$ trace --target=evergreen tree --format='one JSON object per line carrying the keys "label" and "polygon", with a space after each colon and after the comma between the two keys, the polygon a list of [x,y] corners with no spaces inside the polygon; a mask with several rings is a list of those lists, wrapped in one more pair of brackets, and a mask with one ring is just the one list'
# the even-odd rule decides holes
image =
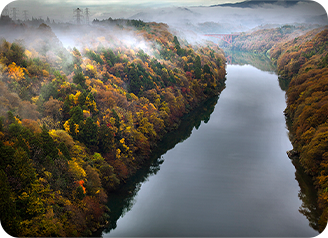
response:
{"label": "evergreen tree", "polygon": [[67,147],[65,143],[63,142],[61,142],[58,147],[58,148],[66,159],[70,160],[71,159],[68,148]]}
{"label": "evergreen tree", "polygon": [[85,123],[81,124],[83,123],[80,124],[79,139],[81,141],[88,147],[96,147],[98,143],[98,128],[97,123],[96,125],[91,117],[90,117],[86,119]]}
{"label": "evergreen tree", "polygon": [[99,134],[99,149],[101,153],[106,153],[110,152],[113,147],[113,141],[114,137],[113,133],[106,125],[102,124],[100,127]]}
{"label": "evergreen tree", "polygon": [[201,69],[201,61],[199,56],[197,55],[195,62],[195,77],[196,79],[200,79],[201,77],[202,72]]}
{"label": "evergreen tree", "polygon": [[48,156],[52,159],[55,159],[58,155],[58,150],[56,147],[55,143],[53,139],[49,134],[48,131],[45,126],[43,126],[42,131],[40,137],[41,135],[41,143],[43,151],[43,155],[44,157]]}
{"label": "evergreen tree", "polygon": [[82,122],[84,118],[83,117],[83,111],[79,105],[77,106],[72,108],[69,113],[70,113],[71,116],[70,121],[75,124],[79,124],[81,120]]}
{"label": "evergreen tree", "polygon": [[5,231],[9,234],[13,236],[18,236],[19,224],[19,219],[16,211],[16,207],[15,203],[12,198],[12,189],[8,181],[8,179],[5,172],[1,169],[0,172],[0,188],[1,186],[0,193],[0,216],[1,224]]}
{"label": "evergreen tree", "polygon": [[73,83],[78,84],[82,86],[82,88],[85,88],[86,84],[85,86],[85,82],[86,80],[84,75],[83,72],[77,72],[73,77]]}

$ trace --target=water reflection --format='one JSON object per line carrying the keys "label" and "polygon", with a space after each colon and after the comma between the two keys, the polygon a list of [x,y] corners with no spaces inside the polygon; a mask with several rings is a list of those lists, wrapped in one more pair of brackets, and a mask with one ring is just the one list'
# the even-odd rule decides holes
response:
{"label": "water reflection", "polygon": [[[317,194],[313,184],[312,178],[305,173],[297,158],[290,160],[294,166],[296,170],[295,174],[295,178],[298,183],[300,188],[298,196],[302,202],[302,204],[299,209],[299,212],[305,216],[309,222],[309,226],[313,228],[314,230],[319,231],[318,224],[319,219],[322,212],[318,207],[317,200]],[[262,54],[256,54],[248,52],[234,51],[225,51],[226,56],[228,64],[235,65],[243,65],[248,64],[253,66],[260,70],[272,73],[276,72],[276,68],[271,61],[266,55]],[[278,77],[279,83],[281,90],[286,91],[291,80],[280,77]],[[287,117],[286,119],[287,129],[291,126]]]}
{"label": "water reflection", "polygon": [[309,226],[313,228],[314,230],[319,231],[319,224],[318,224],[320,216],[322,212],[319,208],[318,210],[317,199],[317,194],[313,184],[312,178],[305,173],[298,160],[293,158],[292,162],[296,169],[295,175],[295,179],[298,181],[300,188],[300,192],[299,190],[298,196],[302,202],[302,204],[299,209],[299,212],[305,216],[309,222]]}
{"label": "water reflection", "polygon": [[[313,228],[314,230],[319,231],[318,227],[318,223],[321,212],[318,207],[317,200],[317,194],[312,181],[311,177],[306,174],[301,166],[297,158],[290,161],[294,165],[296,170],[295,174],[295,178],[299,185],[300,189],[298,196],[302,202],[302,204],[299,209],[299,212],[307,218],[309,222],[309,226]],[[272,63],[270,59],[265,55],[251,53],[247,52],[233,51],[226,51],[227,63],[232,64],[240,65],[249,64],[263,71],[270,72],[276,72],[276,67]],[[290,80],[280,77],[278,77],[279,83],[281,90],[286,91],[290,82]],[[287,128],[291,126],[287,117],[286,119]]]}
{"label": "water reflection", "polygon": [[[272,62],[267,55],[247,52],[237,51],[225,51],[226,58],[227,62],[227,64],[232,65],[244,65],[246,64],[251,65],[258,69],[262,71],[273,73],[276,73],[276,67]],[[280,87],[283,91],[287,91],[290,81],[290,79],[284,78],[279,76],[278,78]]]}
{"label": "water reflection", "polygon": [[[181,226],[190,229],[189,233],[182,229],[171,233],[174,234],[191,234],[195,235],[196,230],[202,234],[213,235],[219,229],[222,234],[245,234],[246,230],[250,235],[254,236],[255,232],[254,227],[259,227],[262,235],[266,234],[282,235],[289,234],[302,234],[303,230],[310,233],[303,234],[313,234],[305,228],[307,222],[300,213],[306,217],[310,225],[314,230],[318,230],[318,219],[320,213],[316,205],[316,194],[311,179],[307,176],[299,165],[296,160],[291,160],[296,169],[295,178],[299,185],[299,189],[293,178],[286,183],[295,183],[295,196],[298,203],[299,201],[296,195],[298,190],[298,196],[302,203],[291,210],[292,205],[295,205],[295,200],[289,203],[290,197],[290,188],[283,190],[284,186],[279,187],[279,191],[272,192],[268,187],[275,187],[275,180],[280,180],[276,176],[278,171],[286,167],[287,156],[281,156],[279,151],[274,151],[278,148],[273,146],[276,143],[283,143],[278,139],[272,139],[276,136],[277,130],[283,129],[283,118],[281,118],[284,105],[284,99],[282,99],[282,107],[277,112],[275,102],[283,97],[283,93],[274,85],[267,87],[270,82],[266,80],[267,75],[259,73],[260,76],[256,76],[254,71],[247,77],[253,79],[248,82],[244,71],[240,71],[230,74],[240,78],[242,74],[243,79],[235,83],[230,79],[233,85],[238,87],[227,95],[225,99],[233,103],[237,100],[237,104],[228,105],[224,98],[223,94],[218,105],[218,111],[212,114],[218,101],[218,97],[212,99],[185,117],[180,126],[177,130],[167,134],[158,147],[153,152],[152,158],[140,169],[136,175],[132,178],[118,191],[109,195],[109,201],[108,206],[111,210],[109,223],[106,228],[97,232],[94,236],[101,236],[106,233],[119,234],[119,228],[113,231],[117,225],[118,219],[131,210],[136,202],[135,199],[141,187],[151,176],[156,174],[160,169],[163,162],[163,155],[180,143],[189,138],[194,128],[199,128],[202,122],[207,123],[212,115],[217,124],[214,128],[220,128],[221,134],[220,140],[216,139],[209,139],[211,133],[207,132],[207,136],[203,135],[202,140],[210,142],[215,140],[217,144],[204,149],[200,148],[194,150],[190,149],[193,153],[198,154],[199,150],[211,150],[215,147],[219,147],[219,152],[213,152],[212,154],[220,153],[224,159],[220,160],[214,160],[215,156],[206,160],[204,155],[201,163],[194,164],[190,163],[190,166],[201,167],[207,173],[206,176],[201,171],[193,176],[208,185],[212,183],[206,179],[210,177],[219,181],[222,179],[221,190],[217,194],[213,193],[213,189],[202,184],[197,187],[197,181],[183,173],[183,170],[192,170],[193,168],[179,167],[174,169],[181,171],[181,182],[190,182],[184,185],[188,187],[194,181],[195,183],[195,188],[201,188],[197,193],[204,194],[204,199],[201,197],[190,200],[189,198],[198,197],[190,190],[186,190],[188,199],[182,203],[199,204],[198,207],[190,206],[199,212],[198,216],[207,221],[198,228],[193,229],[186,224]],[[262,55],[258,55],[242,52],[235,52],[228,54],[226,51],[226,55],[230,56],[232,64],[238,64],[240,65],[249,64],[263,71],[270,72],[269,76],[274,77],[271,73],[275,71],[274,67],[266,56]],[[229,174],[230,169],[225,169],[226,167],[231,169],[231,171],[239,171],[239,175],[246,181],[253,181],[245,185],[245,189],[240,190],[242,197],[246,197],[244,201],[236,196],[229,197],[227,191],[238,183],[239,179],[234,175]],[[248,219],[244,220],[239,215],[245,216],[233,208],[231,211],[228,206],[226,214],[223,207],[213,203],[211,198],[218,198],[221,203],[225,202],[229,205],[231,201],[237,201],[234,206],[247,213]],[[240,233],[231,233],[235,224],[226,222],[229,218],[236,223],[241,222],[246,222],[250,227],[241,227]],[[161,225],[164,221],[160,219],[152,224],[154,232],[158,226],[161,230],[156,233],[146,233],[149,234],[165,234],[165,225]],[[149,203],[153,202],[151,198],[145,202],[142,207],[142,213],[146,210],[149,212],[155,212]],[[280,201],[273,205],[279,206],[271,211],[269,207],[265,207],[263,201],[273,201],[275,199]],[[171,193],[162,196],[166,198],[174,197],[177,201],[171,202],[179,204],[182,194],[175,195],[175,190]],[[275,123],[270,124],[275,116],[282,119],[282,123],[270,132],[270,125],[275,126]],[[165,214],[161,209],[163,217],[175,221],[177,220],[169,216],[172,215],[180,217],[177,213],[167,208],[169,215]],[[264,145],[257,144],[255,148],[252,147],[252,140],[257,140],[259,136]],[[126,229],[135,232],[137,228],[134,221],[129,223],[130,229]],[[254,206],[252,200],[256,200],[263,210],[267,209],[268,213],[262,213],[260,207]],[[210,205],[220,206],[215,208],[222,211],[219,217],[216,217],[215,209]],[[264,215],[269,214],[271,218],[255,220],[260,216]],[[195,213],[193,219],[186,217],[180,220],[187,222],[197,218]],[[269,90],[276,88],[280,93],[271,95]],[[271,148],[275,158],[277,155],[280,161],[269,157]],[[194,214],[187,207],[186,210],[182,210],[181,213]],[[259,194],[248,193],[246,185],[248,185],[248,189],[252,189]],[[257,121],[255,125],[251,124],[245,127],[243,123]],[[254,156],[254,159],[247,160],[246,153],[251,152],[250,157]],[[238,153],[242,154],[244,158],[237,162],[233,162],[238,160]],[[201,231],[202,226],[214,229]],[[232,147],[226,147],[226,142],[231,141]],[[209,205],[196,203],[200,201],[206,201]],[[228,87],[222,92],[227,94],[227,90],[232,90]],[[228,117],[219,117],[215,114],[222,115],[228,115]],[[263,171],[258,169],[257,166],[263,166]],[[222,224],[216,223],[215,219],[220,220]],[[255,131],[254,138],[250,138],[254,130]],[[170,171],[176,165],[171,165],[170,169],[166,169]],[[162,171],[165,170],[166,162],[162,167]],[[169,185],[166,186],[171,189],[176,187]],[[280,210],[279,205],[287,207]],[[292,177],[293,169],[288,172]],[[279,215],[285,210],[288,211],[283,215]],[[298,216],[290,215],[294,211]],[[208,211],[208,217],[202,216]],[[299,220],[299,216],[303,218],[303,223]],[[213,124],[213,119],[206,125]],[[263,183],[256,181],[265,179]],[[150,197],[153,190],[149,189]],[[271,113],[271,107],[276,111]],[[250,114],[255,114],[251,117],[246,117]],[[229,131],[229,125],[234,129]],[[199,134],[201,130],[198,130],[195,135]],[[269,220],[273,224],[266,224]],[[252,102],[254,107],[249,107]],[[141,219],[139,214],[136,219]],[[271,194],[267,198],[265,194]],[[253,198],[247,201],[247,197]],[[177,207],[171,206],[170,208],[174,209]],[[273,219],[276,215],[279,219]],[[151,225],[145,222],[145,226]],[[247,109],[252,112],[246,113]],[[279,228],[281,228],[281,233],[278,232]],[[239,131],[236,135],[232,133]],[[234,70],[241,70],[238,67]],[[299,206],[299,213],[296,211]],[[208,169],[212,167],[214,171]],[[162,174],[160,172],[156,178]],[[272,175],[267,178],[267,174]],[[257,184],[254,188],[252,184]],[[144,206],[150,207],[148,210]],[[217,228],[220,224],[222,228]],[[227,84],[229,82],[229,73]],[[261,99],[263,95],[267,96]],[[267,129],[258,129],[263,127]],[[261,199],[263,195],[265,199]],[[169,203],[165,205],[173,205]],[[172,176],[173,173],[167,176]],[[139,202],[135,207],[138,207]]]}
{"label": "water reflection", "polygon": [[117,221],[121,216],[123,217],[132,208],[135,203],[135,197],[140,189],[141,185],[148,180],[150,176],[154,175],[158,172],[163,161],[162,155],[173,148],[178,144],[189,138],[194,128],[198,129],[202,122],[206,123],[210,120],[210,116],[214,109],[219,97],[213,97],[183,118],[181,123],[177,130],[168,133],[161,141],[156,149],[154,149],[151,159],[144,164],[141,169],[122,186],[119,190],[114,193],[109,194],[108,199],[109,201],[107,205],[110,210],[110,218],[107,227],[99,230],[91,236],[93,237],[102,236],[102,233],[108,233],[117,227]]}
{"label": "water reflection", "polygon": [[266,55],[247,52],[237,51],[225,51],[226,59],[227,59],[227,63],[231,65],[251,65],[256,68],[262,71],[273,73],[275,73],[276,69],[276,68],[272,63],[270,59]]}

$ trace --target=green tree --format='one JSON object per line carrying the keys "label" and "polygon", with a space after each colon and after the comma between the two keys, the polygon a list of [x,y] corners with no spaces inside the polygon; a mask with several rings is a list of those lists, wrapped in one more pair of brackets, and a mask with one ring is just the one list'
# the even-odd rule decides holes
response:
{"label": "green tree", "polygon": [[69,113],[71,116],[70,120],[73,122],[71,123],[78,124],[82,121],[83,121],[84,117],[83,119],[83,111],[79,105],[77,106],[72,108]]}
{"label": "green tree", "polygon": [[25,52],[25,48],[19,43],[14,42],[13,44],[12,42],[10,49],[7,53],[6,55],[9,62],[14,62],[18,65],[21,66],[26,67],[26,62],[25,57],[26,57],[24,53]]}
{"label": "green tree", "polygon": [[140,90],[140,88],[142,84],[139,77],[136,67],[134,64],[135,63],[132,63],[129,68],[128,72],[129,86],[129,92],[131,92],[137,95],[139,94]]}
{"label": "green tree", "polygon": [[176,45],[180,46],[180,44],[177,38],[177,36],[174,36],[173,43]]}
{"label": "green tree", "polygon": [[71,158],[70,153],[69,155],[69,151],[65,143],[64,142],[60,142],[59,146],[58,147],[58,148],[66,159],[70,160]]}
{"label": "green tree", "polygon": [[208,64],[205,64],[203,68],[203,72],[204,74],[208,74],[212,75],[212,73]]}
{"label": "green tree", "polygon": [[11,146],[4,145],[2,141],[0,141],[0,169],[6,170],[5,169],[9,163],[10,164],[15,153],[15,149]]}
{"label": "green tree", "polygon": [[91,117],[90,117],[86,119],[85,123],[80,123],[79,140],[84,143],[88,148],[92,147],[95,149],[98,143],[98,128],[97,123],[96,125]]}
{"label": "green tree", "polygon": [[115,127],[119,128],[118,129],[118,132],[120,130],[120,126],[121,124],[120,119],[118,115],[114,109],[112,109],[112,113],[115,120]]}
{"label": "green tree", "polygon": [[8,179],[4,171],[1,168],[0,173],[0,188],[1,186],[0,193],[0,216],[1,224],[5,231],[9,234],[13,236],[18,236],[19,228],[19,221],[20,219],[17,214],[16,209],[16,205],[12,198],[13,198],[12,193],[12,189],[9,184]]}
{"label": "green tree", "polygon": [[116,176],[114,172],[114,168],[110,165],[106,163],[107,164],[102,165],[99,170],[100,170],[100,177],[102,186],[108,191],[110,191],[116,188],[117,184],[118,186],[120,182],[119,180]]}
{"label": "green tree", "polygon": [[82,200],[85,196],[84,190],[82,186],[83,185],[79,185],[76,189],[76,197],[80,200]]}
{"label": "green tree", "polygon": [[201,69],[201,61],[199,55],[197,55],[195,62],[195,77],[196,79],[200,79],[201,77],[202,72]]}
{"label": "green tree", "polygon": [[86,86],[85,83],[86,80],[84,74],[81,72],[77,72],[73,77],[73,83],[81,85],[83,89]]}
{"label": "green tree", "polygon": [[87,175],[86,190],[89,195],[93,195],[94,196],[101,188],[101,181],[99,177],[99,175],[96,170],[89,165],[88,165],[85,170]]}
{"label": "green tree", "polygon": [[110,152],[113,147],[114,139],[114,135],[112,131],[106,125],[102,124],[100,127],[99,132],[99,142],[98,147],[99,145],[99,151],[102,153],[106,153]]}
{"label": "green tree", "polygon": [[42,129],[41,136],[41,140],[43,152],[44,157],[48,156],[53,159],[57,157],[58,155],[58,150],[55,143],[53,139],[49,134],[48,130],[44,127]]}
{"label": "green tree", "polygon": [[52,82],[47,83],[42,86],[40,92],[40,96],[46,101],[47,101],[51,98],[49,97],[57,98],[58,96],[57,83],[56,81],[52,81]]}

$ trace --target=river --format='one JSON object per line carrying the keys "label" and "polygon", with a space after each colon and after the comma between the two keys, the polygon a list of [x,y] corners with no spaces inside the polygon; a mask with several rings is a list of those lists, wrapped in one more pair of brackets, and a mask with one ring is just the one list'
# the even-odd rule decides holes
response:
{"label": "river", "polygon": [[311,188],[306,188],[306,178],[302,177],[286,154],[286,151],[292,149],[283,112],[286,106],[285,93],[279,86],[278,76],[274,72],[261,70],[249,64],[242,65],[228,65],[226,85],[219,98],[212,99],[195,112],[188,116],[177,131],[169,134],[154,153],[154,159],[134,176],[121,190],[109,196],[109,206],[111,219],[108,227],[98,232],[99,236],[107,237],[124,236],[216,236],[275,236],[312,237],[319,234],[315,229],[317,216],[307,214],[308,210],[316,210],[310,200],[315,200],[315,195],[311,194]]}

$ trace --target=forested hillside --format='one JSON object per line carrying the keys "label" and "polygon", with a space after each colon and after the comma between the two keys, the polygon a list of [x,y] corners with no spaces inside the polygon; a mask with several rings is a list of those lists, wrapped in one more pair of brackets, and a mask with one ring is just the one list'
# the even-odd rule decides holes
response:
{"label": "forested hillside", "polygon": [[287,107],[285,111],[289,127],[290,134],[290,138],[294,148],[294,154],[299,154],[299,160],[306,172],[313,177],[315,186],[318,191],[318,205],[323,211],[319,221],[319,230],[322,231],[326,226],[328,218],[328,125],[327,123],[328,113],[328,29],[322,31],[314,30],[304,35],[287,42],[281,42],[269,52],[273,60],[276,61],[279,74],[282,79],[288,82],[290,81],[287,92]]}
{"label": "forested hillside", "polygon": [[235,50],[245,51],[257,53],[267,53],[271,48],[275,48],[275,45],[280,42],[285,42],[293,39],[301,35],[302,35],[311,30],[318,27],[314,25],[302,25],[298,26],[290,25],[284,25],[284,26],[273,28],[254,30],[256,31],[243,32],[235,38],[233,44],[229,45],[225,45],[228,49]]}
{"label": "forested hillside", "polygon": [[111,20],[94,22],[95,28],[81,29],[89,33],[80,37],[79,48],[64,48],[62,43],[48,25],[42,24],[36,27],[22,25],[1,21],[2,31],[10,29],[14,33],[1,40],[0,51],[0,173],[1,194],[0,210],[2,227],[12,236],[81,236],[90,235],[91,231],[106,223],[107,209],[105,205],[108,194],[126,181],[142,164],[150,156],[151,151],[166,132],[173,130],[179,125],[180,118],[205,100],[219,94],[225,85],[225,60],[223,52],[215,45],[208,43],[202,46],[193,46],[173,35],[167,25],[131,20]]}

